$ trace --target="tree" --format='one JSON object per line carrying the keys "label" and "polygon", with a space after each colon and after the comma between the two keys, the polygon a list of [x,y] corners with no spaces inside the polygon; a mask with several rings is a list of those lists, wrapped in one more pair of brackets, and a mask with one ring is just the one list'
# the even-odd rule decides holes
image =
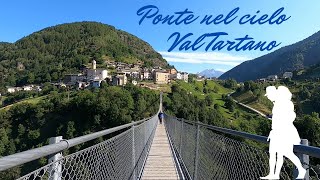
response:
{"label": "tree", "polygon": [[319,114],[317,113],[312,113],[312,115],[305,115],[301,118],[298,118],[295,123],[298,130],[301,138],[308,138],[308,139],[311,143],[312,146],[319,146],[320,144],[320,133],[319,135],[320,129],[320,123]]}
{"label": "tree", "polygon": [[247,91],[251,90],[251,85],[250,81],[246,81],[245,83],[244,81],[244,90]]}
{"label": "tree", "polygon": [[8,84],[11,86],[15,86],[17,81],[14,75],[10,75],[7,80]]}
{"label": "tree", "polygon": [[215,93],[218,93],[219,91],[219,90],[218,86],[215,85],[213,89],[214,94]]}
{"label": "tree", "polygon": [[44,85],[42,89],[42,93],[45,94],[51,93],[49,92],[54,90],[54,86],[52,85],[48,82],[47,82],[45,83],[44,84]]}
{"label": "tree", "polygon": [[229,96],[227,99],[226,97],[225,103],[225,107],[231,112],[233,112],[235,109],[236,104]]}
{"label": "tree", "polygon": [[301,97],[303,99],[308,99],[312,96],[311,95],[310,91],[306,88],[305,87],[303,88],[299,91],[299,97]]}
{"label": "tree", "polygon": [[101,87],[102,89],[108,87],[108,83],[104,81],[102,81],[100,85],[100,89]]}
{"label": "tree", "polygon": [[18,127],[18,136],[23,136],[26,130],[24,126],[21,124],[19,124]]}
{"label": "tree", "polygon": [[35,79],[35,77],[34,73],[30,72],[28,75],[27,83],[31,84],[34,83]]}
{"label": "tree", "polygon": [[232,79],[229,79],[224,82],[224,87],[232,89],[235,89],[237,87],[237,83],[236,80]]}
{"label": "tree", "polygon": [[188,83],[194,83],[196,78],[197,78],[197,75],[195,74],[189,74],[188,79]]}
{"label": "tree", "polygon": [[6,130],[4,128],[0,128],[0,156],[4,154],[6,152],[6,148],[9,142],[9,140]]}
{"label": "tree", "polygon": [[94,118],[94,125],[99,126],[101,123],[101,115],[99,114],[97,115],[95,115]]}
{"label": "tree", "polygon": [[135,111],[137,116],[136,118],[140,117],[144,117],[145,110],[147,109],[147,103],[143,96],[141,98],[140,96],[136,102],[135,109]]}
{"label": "tree", "polygon": [[205,98],[206,105],[209,106],[214,102],[214,99],[211,95],[207,95]]}
{"label": "tree", "polygon": [[173,84],[171,88],[172,92],[180,92],[181,91],[181,87],[177,84]]}
{"label": "tree", "polygon": [[252,81],[248,81],[244,82],[244,90],[246,91],[250,91],[251,89],[252,92],[258,89],[259,89],[259,88],[258,84]]}
{"label": "tree", "polygon": [[51,75],[48,73],[46,73],[45,78],[46,83],[47,82],[51,82]]}
{"label": "tree", "polygon": [[51,74],[52,80],[56,81],[59,80],[59,76],[57,72],[54,72]]}
{"label": "tree", "polygon": [[220,105],[218,104],[214,104],[214,109],[216,109],[218,111],[220,109]]}
{"label": "tree", "polygon": [[149,68],[150,67],[152,67],[152,62],[150,61],[146,61],[144,64],[145,66]]}
{"label": "tree", "polygon": [[28,138],[32,140],[35,140],[39,138],[40,137],[40,133],[39,129],[35,129],[37,130],[29,130],[28,134]]}
{"label": "tree", "polygon": [[203,88],[203,93],[206,94],[209,92],[208,88],[206,87]]}
{"label": "tree", "polygon": [[74,133],[76,132],[75,126],[74,128],[75,124],[74,121],[69,121],[67,124],[66,138],[69,139],[74,137]]}
{"label": "tree", "polygon": [[241,86],[237,88],[236,91],[237,92],[239,93],[244,91],[245,90],[244,86]]}
{"label": "tree", "polygon": [[314,109],[318,111],[316,112],[320,112],[320,92],[318,92],[314,93],[311,97],[311,104]]}
{"label": "tree", "polygon": [[234,118],[238,119],[239,118],[241,114],[240,111],[239,112],[238,110],[234,112]]}
{"label": "tree", "polygon": [[0,177],[4,179],[5,180],[17,179],[21,177],[21,168],[19,167],[14,167],[12,168],[11,168],[8,170],[0,172]]}

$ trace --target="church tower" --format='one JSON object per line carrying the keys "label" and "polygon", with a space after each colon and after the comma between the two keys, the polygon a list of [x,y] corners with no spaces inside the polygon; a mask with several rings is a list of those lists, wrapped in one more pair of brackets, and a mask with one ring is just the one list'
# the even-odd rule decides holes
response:
{"label": "church tower", "polygon": [[94,59],[92,62],[92,69],[95,70],[96,70],[96,61]]}

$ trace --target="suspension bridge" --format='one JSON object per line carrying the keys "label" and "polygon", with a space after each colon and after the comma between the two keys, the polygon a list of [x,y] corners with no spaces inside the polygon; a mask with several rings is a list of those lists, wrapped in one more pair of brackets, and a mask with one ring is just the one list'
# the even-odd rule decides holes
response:
{"label": "suspension bridge", "polygon": [[[109,129],[67,140],[60,137],[51,137],[48,145],[0,158],[0,171],[5,171],[9,169],[48,156],[48,164],[19,178],[23,180],[36,180],[40,179],[57,180],[82,179],[95,179],[102,180],[109,179],[113,180],[134,179],[179,179],[206,180],[210,179],[227,180],[255,180],[268,174],[269,169],[267,148],[262,148],[253,144],[267,145],[267,137],[252,134],[214,126],[178,118],[165,114],[164,123],[159,125],[157,114],[162,110],[162,95],[160,95],[160,105],[158,113],[152,117],[130,123]],[[306,179],[318,179],[317,165],[311,162],[319,162],[317,158],[320,158],[320,148],[309,146],[306,140],[302,140],[302,144],[295,146],[294,150],[307,170]],[[114,133],[118,133],[111,138],[99,143],[71,154],[63,156],[62,151],[75,146]],[[297,175],[296,170],[289,161],[285,161],[281,174],[281,179],[294,179]]]}

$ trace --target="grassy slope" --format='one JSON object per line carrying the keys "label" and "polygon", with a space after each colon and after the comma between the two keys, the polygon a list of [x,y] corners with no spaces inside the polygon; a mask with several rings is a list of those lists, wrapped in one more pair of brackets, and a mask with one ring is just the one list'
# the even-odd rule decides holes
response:
{"label": "grassy slope", "polygon": [[[288,87],[293,95],[292,99],[295,105],[297,104],[297,101],[299,101],[302,107],[302,112],[305,114],[310,114],[316,110],[313,108],[309,99],[297,99],[297,95],[301,90],[303,87],[307,88],[310,92],[312,94],[317,92],[320,88],[320,82],[316,81],[294,80],[296,81],[291,81],[293,82],[289,84],[285,84],[282,82],[278,82],[278,83],[274,85],[277,87],[281,85]],[[254,96],[252,92],[248,91],[247,92],[235,93],[231,96],[235,99],[266,114],[267,114],[271,113],[272,105],[265,97],[260,97],[258,98]],[[265,92],[261,93],[264,94]]]}
{"label": "grassy slope", "polygon": [[44,95],[46,96],[42,96],[28,99],[23,100],[9,105],[4,107],[0,108],[0,110],[8,110],[13,106],[19,104],[25,103],[36,104],[40,101],[46,98],[48,95]]}
{"label": "grassy slope", "polygon": [[[215,86],[216,86],[218,91],[216,92],[218,93],[212,92],[211,92],[207,94],[203,93],[204,81],[195,81],[195,83],[187,83],[183,81],[177,81],[176,83],[180,85],[180,87],[186,90],[192,94],[197,96],[198,98],[203,99],[208,95],[212,96],[214,100],[214,103],[212,104],[218,104],[222,107],[224,106],[224,102],[222,99],[222,95],[225,94],[232,92],[232,90],[228,89],[225,88],[216,82],[212,81],[207,81],[207,88],[211,89],[212,91]],[[228,110],[224,108],[221,109],[223,114],[225,115],[229,114],[227,112]]]}
{"label": "grassy slope", "polygon": [[[225,119],[229,121],[230,127],[226,127],[229,128],[234,129],[250,133],[264,136],[268,136],[268,134],[261,133],[258,129],[260,128],[260,124],[261,120],[265,120],[267,125],[269,123],[269,127],[271,127],[271,123],[268,119],[264,118],[257,114],[241,106],[237,105],[234,112],[230,112],[224,105],[225,102],[221,99],[223,94],[229,94],[235,90],[227,89],[225,88],[215,81],[207,81],[207,86],[209,89],[213,89],[215,85],[218,89],[217,93],[211,92],[207,94],[204,94],[201,88],[204,84],[204,81],[199,82],[195,82],[195,84],[179,81],[178,83],[182,88],[195,95],[199,98],[204,98],[209,95],[214,97],[214,101],[212,105],[216,104],[220,105],[219,111]],[[244,142],[254,147],[261,149],[266,149],[268,145],[245,139]],[[240,116],[236,119],[235,115],[236,112],[239,112]]]}
{"label": "grassy slope", "polygon": [[[206,82],[202,81],[196,81],[193,83],[187,83],[183,81],[176,81],[175,83],[179,84],[181,87],[195,95],[199,96],[200,98],[204,96],[203,90],[204,84]],[[217,93],[213,93],[216,94],[218,97],[220,94],[220,99],[222,94],[226,94],[232,92],[232,90],[228,89],[225,88],[216,82],[212,80],[208,80],[207,83],[206,87],[210,90],[214,90],[215,86],[217,89]],[[197,88],[199,89],[196,89]]]}
{"label": "grassy slope", "polygon": [[[180,85],[180,87],[195,95],[199,98],[203,99],[208,95],[212,96],[214,100],[212,106],[214,106],[214,104],[218,104],[222,107],[219,110],[222,115],[228,120],[230,121],[231,125],[235,126],[236,127],[240,127],[241,123],[245,122],[248,124],[252,124],[249,126],[253,127],[257,126],[256,122],[248,120],[248,116],[256,117],[260,116],[254,113],[253,113],[247,109],[237,105],[235,110],[234,112],[230,112],[224,105],[225,102],[222,99],[222,95],[225,94],[225,95],[232,92],[233,90],[225,88],[218,83],[214,81],[210,80],[210,82],[208,79],[206,88],[213,89],[216,85],[217,92],[211,92],[207,94],[203,93],[204,81],[197,81],[193,84],[180,81],[175,82]],[[240,113],[240,117],[236,118],[235,118],[234,114],[238,111]],[[253,132],[249,128],[247,132]]]}
{"label": "grassy slope", "polygon": [[153,90],[156,90],[161,91],[165,93],[170,93],[171,91],[171,84],[154,84],[154,82],[152,81],[143,81],[139,83],[142,84],[147,87]]}
{"label": "grassy slope", "polygon": [[192,94],[197,96],[198,98],[203,99],[208,95],[213,97],[214,101],[214,104],[218,104],[221,106],[225,105],[224,104],[224,102],[222,99],[222,95],[225,94],[232,92],[232,90],[228,89],[225,88],[216,82],[212,81],[207,81],[207,86],[206,86],[209,90],[213,90],[216,87],[217,92],[211,92],[207,94],[203,93],[204,81],[197,81],[193,84],[194,83],[187,83],[183,81],[177,81],[176,83],[180,85],[180,87],[181,87]]}
{"label": "grassy slope", "polygon": [[258,110],[259,111],[265,114],[271,114],[271,109],[270,104],[266,98],[264,97],[257,97],[250,91],[245,91],[247,92],[235,93],[231,96],[238,101],[251,107]]}

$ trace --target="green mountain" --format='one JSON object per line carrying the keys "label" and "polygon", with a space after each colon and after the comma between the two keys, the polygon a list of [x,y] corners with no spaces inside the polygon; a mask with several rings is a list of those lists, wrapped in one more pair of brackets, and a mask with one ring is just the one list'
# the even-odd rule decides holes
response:
{"label": "green mountain", "polygon": [[320,64],[315,64],[317,65],[313,65],[305,69],[295,72],[296,76],[295,75],[295,79],[316,79],[320,78]]}
{"label": "green mountain", "polygon": [[62,77],[65,73],[77,72],[82,65],[85,65],[93,59],[97,60],[98,63],[102,63],[107,60],[134,63],[139,61],[144,63],[147,66],[166,66],[167,62],[147,43],[135,36],[123,31],[118,30],[111,26],[95,22],[77,22],[75,23],[63,24],[41,30],[21,39],[14,43],[0,43],[0,86],[4,87],[8,85],[12,86],[16,85],[20,85],[28,83],[39,83],[51,80],[55,81]]}
{"label": "green mountain", "polygon": [[244,62],[225,73],[219,79],[225,79],[232,78],[238,81],[242,81],[253,80],[266,77],[269,75],[282,75],[286,71],[295,71],[300,70],[313,65],[320,63],[320,31],[305,39],[292,45],[287,46],[268,54],[249,61]]}

